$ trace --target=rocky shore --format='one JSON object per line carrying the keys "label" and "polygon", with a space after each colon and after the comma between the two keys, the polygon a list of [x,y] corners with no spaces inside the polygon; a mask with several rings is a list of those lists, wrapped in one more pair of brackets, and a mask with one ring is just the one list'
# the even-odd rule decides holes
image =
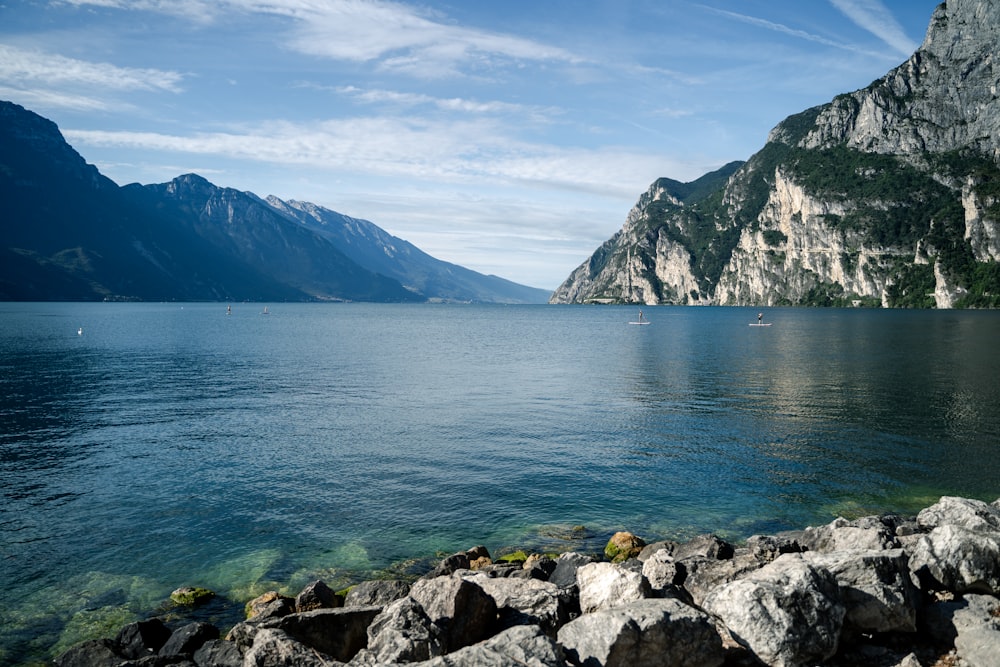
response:
{"label": "rocky shore", "polygon": [[223,633],[210,623],[193,623],[172,628],[157,617],[128,625],[113,639],[93,640],[76,645],[54,660],[59,667],[120,665],[221,667],[418,665],[422,667],[522,666],[553,667],[753,666],[994,667],[1000,663],[1000,504],[946,496],[914,517],[874,516],[769,536],[754,536],[737,546],[709,534],[683,543],[665,541],[648,544],[628,532],[614,535],[601,558],[572,552],[554,556],[537,555],[496,563],[484,546],[452,555],[418,581],[368,580],[339,595],[321,581],[312,582],[294,599],[271,592],[247,604],[247,619]]}

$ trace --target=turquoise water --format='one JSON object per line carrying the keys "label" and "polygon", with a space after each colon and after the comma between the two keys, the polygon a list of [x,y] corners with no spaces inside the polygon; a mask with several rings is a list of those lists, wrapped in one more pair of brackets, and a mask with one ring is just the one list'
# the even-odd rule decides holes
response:
{"label": "turquoise water", "polygon": [[225,304],[0,304],[0,608],[0,665],[39,661],[83,638],[105,634],[162,604],[175,587],[201,584],[225,598],[205,613],[229,621],[238,604],[272,587],[291,592],[317,576],[341,587],[378,572],[415,573],[425,559],[484,543],[494,554],[508,548],[599,550],[613,531],[626,528],[650,540],[714,532],[732,539],[827,522],[836,516],[919,509],[946,493],[993,500],[1000,496],[1000,312],[774,309],[764,312],[772,327],[748,327],[757,311],[739,308],[643,308],[652,326],[629,326],[638,310],[626,307],[301,304],[234,304],[228,316]]}

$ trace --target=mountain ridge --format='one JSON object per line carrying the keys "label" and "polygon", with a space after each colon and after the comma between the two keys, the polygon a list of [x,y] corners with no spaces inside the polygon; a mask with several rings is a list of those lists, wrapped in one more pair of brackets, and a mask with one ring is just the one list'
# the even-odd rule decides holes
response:
{"label": "mountain ridge", "polygon": [[[352,301],[407,302],[440,301],[515,303],[544,303],[551,292],[518,284],[441,261],[382,231],[377,225],[309,204],[334,219],[367,230],[367,235],[355,235],[349,253],[329,234],[319,234],[285,207],[277,207],[253,193],[218,186],[196,174],[184,174],[162,184],[118,186],[88,163],[66,142],[55,123],[12,102],[0,101],[0,197],[6,212],[0,224],[0,300],[119,300]],[[388,239],[407,250],[414,259],[404,266],[370,262],[387,249],[379,244]]]}
{"label": "mountain ridge", "polygon": [[1000,139],[1000,103],[997,96],[996,34],[1000,29],[1000,0],[950,0],[936,8],[923,43],[909,59],[863,89],[836,96],[831,102],[789,116],[771,131],[764,146],[715,191],[696,202],[662,206],[666,192],[658,180],[639,199],[620,231],[604,244],[553,293],[550,303],[603,302],[710,305],[860,305],[890,307],[1000,307]]}

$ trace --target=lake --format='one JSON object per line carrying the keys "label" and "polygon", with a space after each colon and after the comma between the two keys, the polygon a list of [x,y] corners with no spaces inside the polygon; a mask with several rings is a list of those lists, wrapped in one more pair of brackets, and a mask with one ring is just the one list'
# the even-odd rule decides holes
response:
{"label": "lake", "polygon": [[209,587],[224,599],[203,612],[219,623],[236,617],[244,601],[271,588],[291,593],[319,577],[337,589],[378,573],[411,576],[437,557],[483,544],[495,555],[507,549],[599,551],[613,531],[627,529],[650,541],[712,532],[731,540],[879,512],[914,512],[947,494],[995,500],[1000,494],[1000,312],[807,309],[767,309],[764,327],[750,327],[758,312],[747,308],[644,307],[650,326],[635,326],[637,307],[563,306],[306,304],[261,304],[220,304],[44,304],[0,303],[0,623],[0,665],[41,661],[81,639],[104,635],[160,607],[173,589],[187,584]]}

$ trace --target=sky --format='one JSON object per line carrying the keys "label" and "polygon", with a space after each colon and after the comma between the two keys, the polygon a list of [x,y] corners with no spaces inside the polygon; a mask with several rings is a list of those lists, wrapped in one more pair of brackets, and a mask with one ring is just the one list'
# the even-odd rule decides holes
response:
{"label": "sky", "polygon": [[554,289],[622,226],[638,197],[660,176],[688,182],[733,160],[745,160],[764,146],[769,131],[785,117],[867,85],[907,59],[922,42],[937,0],[421,0],[0,0],[0,99],[14,102],[56,122],[69,144],[116,183],[160,183],[194,172],[220,186],[313,203],[371,222],[440,259],[537,288]]}

